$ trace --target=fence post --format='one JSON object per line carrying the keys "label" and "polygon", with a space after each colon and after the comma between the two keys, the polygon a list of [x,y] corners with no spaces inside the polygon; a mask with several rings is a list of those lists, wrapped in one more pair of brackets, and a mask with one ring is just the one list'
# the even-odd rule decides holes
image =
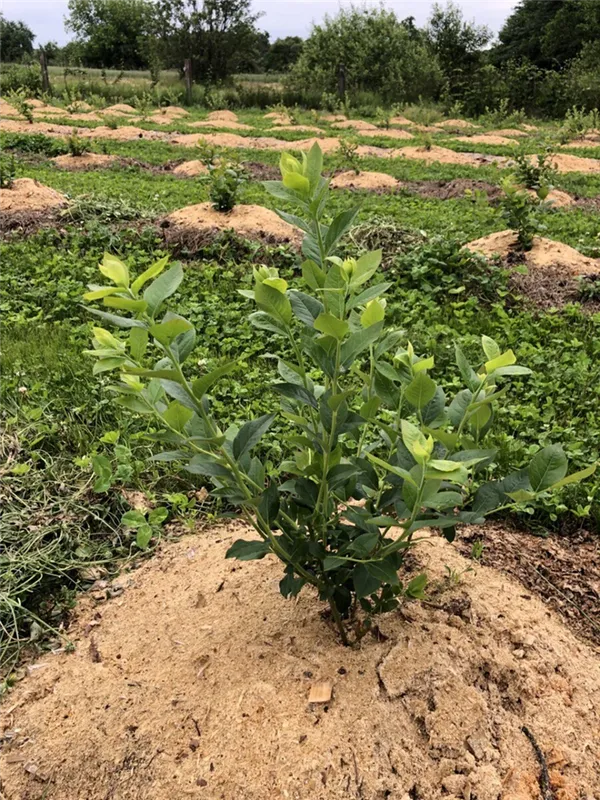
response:
{"label": "fence post", "polygon": [[191,106],[192,104],[192,61],[189,57],[184,60],[184,71],[185,85],[186,101],[186,105]]}
{"label": "fence post", "polygon": [[339,97],[343,100],[345,96],[346,88],[346,82],[345,65],[341,63],[338,68],[338,93]]}
{"label": "fence post", "polygon": [[39,58],[41,70],[41,74],[42,90],[46,93],[50,93],[51,89],[48,71],[48,65],[46,55],[44,49],[40,50]]}

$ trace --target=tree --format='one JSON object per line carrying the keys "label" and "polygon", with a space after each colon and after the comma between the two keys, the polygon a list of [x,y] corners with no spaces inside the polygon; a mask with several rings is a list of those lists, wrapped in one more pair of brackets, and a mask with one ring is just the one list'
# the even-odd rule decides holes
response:
{"label": "tree", "polygon": [[38,50],[44,52],[49,63],[57,63],[61,56],[61,48],[56,41],[49,41],[45,44],[40,46]]}
{"label": "tree", "polygon": [[432,96],[437,92],[441,78],[437,58],[431,53],[426,45],[411,37],[408,27],[398,19],[394,13],[383,8],[364,8],[350,7],[339,11],[334,17],[326,15],[322,24],[314,25],[298,60],[290,72],[287,84],[299,90],[316,90],[320,92],[336,92],[339,66],[344,64],[347,91],[351,94],[364,90],[377,92],[384,102],[415,100],[421,95]]}
{"label": "tree", "polygon": [[262,34],[255,26],[261,14],[251,13],[251,0],[162,0],[158,0],[158,27],[165,46],[165,61],[170,66],[179,66],[183,58],[192,57],[195,75],[205,80],[221,80],[238,71],[253,55],[260,52]]}
{"label": "tree", "polygon": [[83,45],[83,60],[86,65],[107,68],[137,69],[148,67],[148,39],[155,31],[155,5],[149,0],[69,0],[69,15],[66,20],[66,27],[74,32],[79,42]]}
{"label": "tree", "polygon": [[455,71],[471,69],[480,62],[482,48],[491,41],[493,34],[487,26],[480,26],[464,21],[461,9],[452,2],[448,2],[445,8],[436,3],[433,8],[426,30],[427,37],[438,58],[441,67],[447,77],[452,75]]}
{"label": "tree", "polygon": [[270,47],[265,62],[265,66],[266,70],[276,72],[286,72],[294,65],[300,56],[303,46],[303,41],[301,37],[297,36],[290,36],[283,38],[278,38]]}
{"label": "tree", "polygon": [[33,41],[35,36],[26,24],[20,21],[14,21],[6,20],[3,14],[0,11],[0,38],[1,56],[3,62],[17,62],[22,60],[26,56],[31,56],[33,53]]}

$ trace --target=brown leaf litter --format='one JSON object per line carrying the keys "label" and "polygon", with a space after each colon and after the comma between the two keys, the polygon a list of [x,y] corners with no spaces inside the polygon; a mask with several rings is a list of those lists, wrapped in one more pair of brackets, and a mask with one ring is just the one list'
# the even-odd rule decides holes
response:
{"label": "brown leaf litter", "polygon": [[297,229],[283,220],[272,210],[256,205],[236,205],[230,212],[221,212],[214,209],[210,203],[206,202],[182,208],[168,215],[161,224],[169,241],[173,239],[182,244],[196,240],[199,234],[202,239],[205,235],[215,234],[227,230],[233,230],[242,237],[269,242],[281,242],[299,245],[301,237]]}
{"label": "brown leaf litter", "polygon": [[[295,601],[286,601],[277,593],[282,567],[273,557],[251,562],[226,562],[223,555],[234,539],[252,537],[252,531],[234,521],[171,544],[129,576],[129,585],[118,598],[98,604],[85,597],[70,633],[75,652],[43,655],[40,665],[5,698],[1,726],[5,744],[0,759],[3,794],[11,800],[99,800],[159,800],[189,797],[244,800],[349,800],[417,799],[540,800],[539,763],[522,727],[530,730],[548,765],[556,800],[593,799],[600,767],[600,665],[595,649],[576,638],[547,606],[521,584],[495,570],[469,562],[440,537],[430,537],[415,551],[431,580],[428,603],[411,603],[378,619],[380,637],[368,637],[355,649],[340,646],[313,591],[305,589]],[[445,579],[448,569],[460,576],[457,583]]]}

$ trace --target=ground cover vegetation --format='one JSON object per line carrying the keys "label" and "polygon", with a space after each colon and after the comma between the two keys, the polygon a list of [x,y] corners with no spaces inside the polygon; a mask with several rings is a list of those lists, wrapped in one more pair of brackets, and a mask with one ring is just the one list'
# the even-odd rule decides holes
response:
{"label": "ground cover vegetation", "polygon": [[[2,133],[2,181],[29,177],[66,195],[68,205],[24,234],[17,224],[2,240],[3,498],[3,582],[0,607],[5,667],[11,664],[21,645],[57,646],[56,632],[68,617],[75,590],[111,576],[126,563],[144,558],[163,537],[207,517],[230,512],[240,499],[214,490],[200,470],[185,474],[172,462],[151,459],[166,449],[159,426],[149,416],[132,414],[107,391],[107,372],[94,377],[86,351],[93,326],[81,300],[89,284],[98,284],[98,266],[107,251],[128,267],[133,280],[152,265],[181,262],[184,279],[168,300],[171,308],[197,330],[186,360],[199,379],[232,362],[236,367],[211,388],[211,414],[224,434],[235,439],[247,420],[261,418],[270,425],[254,451],[267,486],[278,484],[283,460],[290,481],[299,480],[287,446],[297,417],[318,415],[313,439],[333,431],[321,393],[323,363],[313,364],[304,375],[314,400],[282,417],[274,382],[305,388],[296,370],[298,337],[277,339],[279,332],[254,328],[248,318],[250,294],[293,285],[292,297],[313,292],[302,280],[297,251],[292,245],[248,241],[228,231],[194,247],[169,248],[160,221],[171,212],[194,203],[212,202],[223,210],[250,203],[298,215],[287,219],[306,228],[306,208],[287,205],[291,181],[301,203],[305,176],[301,162],[285,161],[286,190],[260,181],[276,178],[281,154],[272,150],[228,149],[211,142],[196,150],[163,140],[80,139],[86,124],[68,141],[37,133]],[[479,167],[356,154],[359,144],[382,145],[369,131],[325,129],[346,144],[323,157],[324,174],[341,169],[384,172],[401,181],[393,193],[329,191],[326,224],[337,218],[349,222],[329,268],[348,274],[381,250],[381,266],[370,282],[352,292],[372,291],[338,320],[346,325],[339,347],[363,327],[362,314],[384,315],[385,326],[397,331],[398,342],[375,357],[375,340],[358,356],[354,369],[338,377],[346,393],[335,410],[354,415],[383,391],[377,414],[388,448],[397,442],[391,396],[417,379],[452,399],[469,389],[467,362],[477,370],[482,363],[481,336],[489,337],[532,373],[512,376],[510,392],[500,398],[483,447],[495,453],[469,477],[468,489],[447,488],[470,505],[483,483],[526,472],[541,449],[562,446],[574,472],[586,469],[599,458],[598,389],[598,319],[594,281],[583,282],[572,302],[540,310],[512,281],[525,268],[487,260],[461,248],[466,242],[507,227],[500,198],[502,181],[513,171],[515,193],[554,187],[581,198],[577,206],[561,209],[539,202],[534,209],[547,237],[569,244],[591,258],[600,257],[596,199],[600,193],[599,176],[557,172],[526,157],[559,148],[562,123],[544,123],[518,146],[459,143],[452,133],[414,132],[414,138],[393,145],[427,147],[427,137],[451,151],[510,155],[515,165],[508,171],[492,161]],[[299,550],[288,564],[284,593],[293,593],[310,574],[342,615],[357,597],[366,614],[423,588],[381,579],[382,594],[340,562],[326,562],[322,551]],[[511,514],[537,532],[596,529],[600,523],[596,474],[532,500],[521,495]],[[367,521],[334,519],[319,500],[319,525],[336,557],[348,559],[349,531],[366,523],[371,538],[384,509],[374,506]],[[371,421],[361,443],[365,456],[360,479],[369,494],[368,477],[385,478],[382,465],[368,460],[368,453],[410,473],[415,464],[402,465],[375,448],[376,428]],[[77,158],[82,148],[118,156],[110,166],[75,172],[58,169],[51,158],[69,152]],[[352,477],[338,469],[358,445],[350,430],[342,432],[343,452],[336,464],[343,496]],[[174,175],[173,166],[192,157],[208,165],[208,174],[186,179]],[[281,490],[280,505],[297,525],[305,511],[293,489]],[[255,109],[242,117],[254,132],[264,132],[273,124]],[[420,409],[405,399],[402,417],[420,427]],[[434,366],[421,370],[405,355],[411,351],[434,359]],[[316,290],[299,325],[311,325],[307,314],[324,300]],[[315,124],[315,116],[296,108],[297,124]],[[463,189],[446,198],[440,186],[462,181]],[[401,491],[402,475],[395,475],[382,492]],[[284,130],[276,136],[291,143],[307,134]],[[309,255],[321,270],[324,256],[313,246]],[[454,343],[465,355],[457,372]],[[437,442],[434,460],[448,461]],[[206,116],[195,112],[179,128]],[[276,351],[284,366],[266,357]],[[370,375],[370,346],[376,367]]]}

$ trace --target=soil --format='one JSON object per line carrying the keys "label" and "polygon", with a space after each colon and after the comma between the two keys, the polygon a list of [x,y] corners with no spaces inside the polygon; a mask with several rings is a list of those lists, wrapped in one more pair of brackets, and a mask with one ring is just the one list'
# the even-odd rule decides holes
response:
{"label": "soil", "polygon": [[528,271],[524,274],[516,270],[512,271],[510,275],[510,284],[514,291],[537,308],[546,310],[563,308],[567,304],[578,303],[584,313],[593,314],[600,312],[600,302],[582,296],[582,283],[590,283],[596,290],[596,296],[600,287],[600,273],[592,273],[581,275],[575,275],[560,265],[533,269]]}
{"label": "soil", "polygon": [[469,557],[474,542],[481,541],[484,545],[480,563],[499,569],[518,579],[525,587],[541,596],[547,606],[560,614],[571,629],[581,637],[600,646],[600,622],[598,618],[598,605],[600,601],[600,542],[597,535],[583,529],[565,535],[549,534],[538,536],[529,532],[496,524],[488,524],[484,526],[466,526],[460,531],[455,543],[461,553]]}
{"label": "soil", "polygon": [[172,169],[172,174],[184,177],[195,177],[199,175],[204,175],[209,173],[208,169],[202,161],[198,160],[192,160],[188,161],[185,161]]}
{"label": "soil", "polygon": [[271,133],[277,133],[283,131],[294,131],[312,133],[316,133],[324,136],[324,132],[319,127],[308,125],[304,125],[282,124],[277,127],[269,129],[268,132]]}
{"label": "soil", "polygon": [[502,191],[499,186],[482,181],[461,178],[448,181],[431,181],[403,182],[400,184],[402,188],[418,194],[423,197],[440,199],[444,200],[449,199],[463,199],[467,192],[485,192],[489,201],[495,201],[502,195]]}
{"label": "soil", "polygon": [[118,141],[125,141],[137,139],[155,140],[164,138],[165,134],[161,132],[149,130],[145,130],[135,126],[126,125],[113,129],[103,125],[93,129],[82,129],[78,131],[78,135],[89,138],[100,138]]}
{"label": "soil", "polygon": [[277,180],[281,180],[281,173],[279,167],[260,162],[244,161],[242,165],[246,171],[250,174],[251,178],[256,181]]}
{"label": "soil", "polygon": [[[570,207],[576,203],[575,199],[569,194],[563,191],[555,189],[552,189],[547,196],[546,201],[552,204],[553,207],[558,208]],[[529,190],[530,195],[533,197],[537,197],[535,190]]]}
{"label": "soil", "polygon": [[406,140],[415,138],[412,134],[407,131],[400,129],[396,129],[391,128],[387,129],[382,129],[374,131],[369,131],[367,135],[374,137],[397,139],[402,139]]}
{"label": "soil", "polygon": [[81,156],[61,155],[51,159],[59,168],[72,171],[94,169],[98,168],[101,169],[105,168],[117,161],[117,157],[113,155],[91,153],[87,153]]}
{"label": "soil", "polygon": [[236,134],[220,133],[208,133],[206,134],[191,134],[179,135],[172,139],[172,143],[193,147],[197,145],[199,141],[204,140],[217,146],[237,148],[274,150],[278,151],[287,150],[309,150],[315,142],[318,142],[323,152],[327,153],[335,151],[339,145],[339,138],[326,138],[318,139],[314,138],[298,140],[291,142],[271,137],[244,137]]}
{"label": "soil", "polygon": [[97,113],[93,112],[83,112],[67,115],[66,115],[69,120],[73,120],[74,122],[83,121],[103,121],[103,117]]}
{"label": "soil", "polygon": [[292,602],[277,594],[282,568],[274,558],[248,562],[226,562],[223,555],[233,540],[253,535],[237,522],[170,545],[135,572],[117,578],[120,596],[108,602],[84,600],[70,634],[76,648],[73,653],[46,654],[5,700],[2,723],[5,746],[1,757],[2,793],[7,800],[159,800],[190,797],[230,800],[349,800],[448,800],[459,797],[485,800],[540,800],[539,765],[522,726],[527,726],[549,766],[556,800],[594,799],[600,762],[599,744],[600,666],[595,648],[578,640],[534,593],[500,572],[464,559],[453,546],[434,536],[419,546],[418,558],[431,579],[428,604],[410,604],[379,619],[377,633],[353,649],[341,647],[322,614],[323,607],[308,589]]}
{"label": "soil", "polygon": [[99,113],[107,115],[120,115],[137,114],[137,110],[129,104],[119,103],[120,104],[115,104],[101,110]]}
{"label": "soil", "polygon": [[[68,111],[64,108],[47,105],[44,105],[37,108],[34,113],[34,117],[56,116],[76,118],[82,116],[83,112],[70,115]],[[94,115],[87,113],[84,118],[94,118]]]}
{"label": "soil", "polygon": [[45,106],[45,104],[43,101],[36,98],[28,98],[26,101],[32,108],[37,109],[41,108]]}
{"label": "soil", "polygon": [[242,237],[269,242],[287,242],[299,245],[302,238],[296,228],[279,218],[275,212],[257,205],[237,205],[229,212],[220,212],[215,210],[210,203],[205,202],[180,209],[167,216],[160,226],[165,229],[166,238],[183,244],[187,241],[194,242],[226,230],[233,230]]}
{"label": "soil", "polygon": [[397,179],[385,173],[364,171],[361,171],[358,175],[352,170],[337,175],[333,178],[330,184],[331,188],[338,189],[365,190],[378,191],[393,191],[398,188],[399,184]]}
{"label": "soil", "polygon": [[460,136],[456,137],[456,141],[479,144],[502,145],[515,145],[514,141],[501,135],[490,133],[488,134],[477,134],[470,136]]}
{"label": "soil", "polygon": [[377,130],[377,126],[370,122],[359,120],[346,120],[342,121],[334,122],[331,127],[342,130],[347,129],[353,129],[359,131],[368,131]]}
{"label": "soil", "polygon": [[561,153],[552,156],[552,162],[559,172],[600,173],[600,159],[587,158]]}
{"label": "soil", "polygon": [[404,126],[411,126],[415,124],[412,121],[405,117],[401,115],[390,118],[390,124]]}
{"label": "soil", "polygon": [[320,120],[327,122],[338,122],[345,121],[346,119],[345,115],[341,114],[327,113],[329,114],[324,114],[320,116]]}
{"label": "soil", "polygon": [[276,125],[291,125],[291,118],[286,114],[281,113],[277,112],[270,112],[264,115],[264,119],[270,120]]}
{"label": "soil", "polygon": [[458,119],[450,119],[442,121],[436,124],[436,127],[448,128],[465,129],[476,129],[478,126],[470,122],[464,120]]}
{"label": "soil", "polygon": [[580,139],[573,140],[564,145],[565,147],[574,148],[581,148],[600,147],[600,137],[596,136],[587,136]]}
{"label": "soil", "polygon": [[216,120],[229,121],[237,121],[238,117],[236,113],[228,110],[218,110],[211,112],[207,115],[207,119],[212,121]]}
{"label": "soil", "polygon": [[48,211],[65,205],[67,201],[64,195],[49,187],[44,186],[35,180],[28,178],[20,178],[13,181],[11,189],[0,189],[0,210],[7,215],[18,215],[23,213]]}
{"label": "soil", "polygon": [[408,147],[395,151],[395,155],[433,163],[437,162],[442,163],[475,166],[479,165],[478,161],[473,155],[458,152],[445,148],[433,145],[428,151],[425,147]]}
{"label": "soil", "polygon": [[356,154],[360,156],[372,156],[380,158],[393,158],[399,151],[387,148],[380,147],[372,145],[357,145]]}
{"label": "soil", "polygon": [[197,128],[201,128],[205,127],[212,128],[219,128],[235,130],[251,130],[252,126],[233,120],[217,118],[215,119],[210,119],[189,123],[188,127]]}

